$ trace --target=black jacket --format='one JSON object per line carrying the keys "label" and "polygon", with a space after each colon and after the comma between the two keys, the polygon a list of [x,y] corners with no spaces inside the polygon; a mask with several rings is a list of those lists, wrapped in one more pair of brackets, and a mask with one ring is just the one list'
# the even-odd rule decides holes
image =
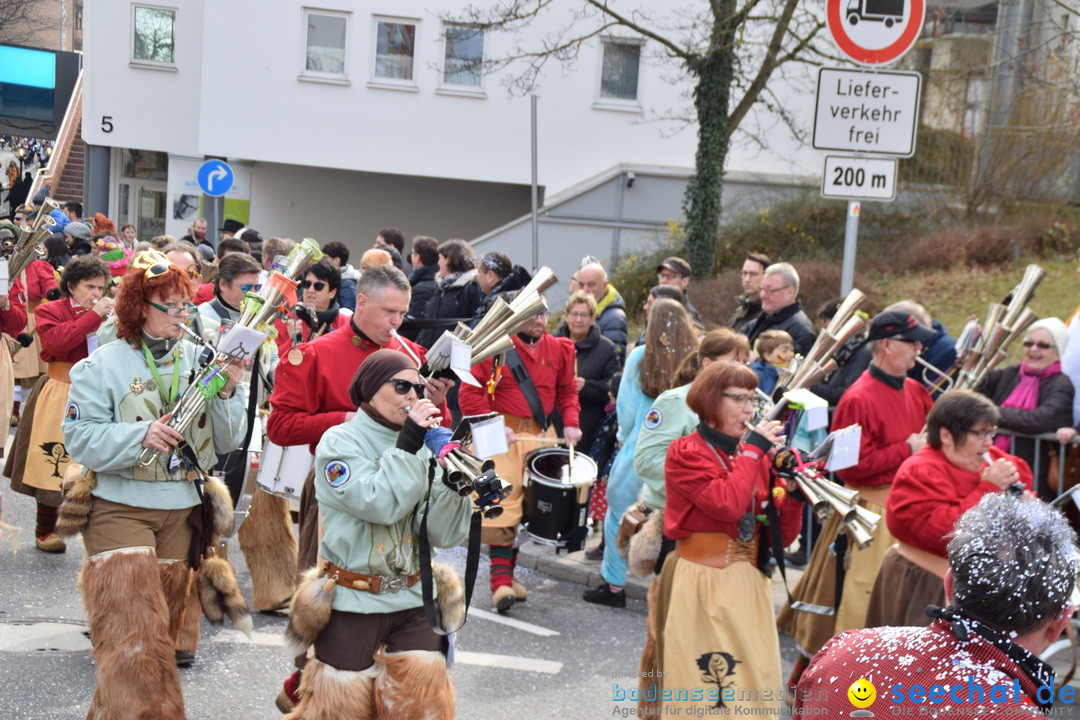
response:
{"label": "black jacket", "polygon": [[[437,289],[437,283],[435,278],[439,270],[438,265],[416,266],[409,277],[409,281],[412,289],[410,305],[407,313],[406,320],[423,318],[428,302]],[[399,333],[407,338],[415,341],[421,330],[402,329]]]}
{"label": "black jacket", "polygon": [[788,332],[792,336],[795,352],[805,356],[813,345],[816,338],[816,333],[808,316],[803,312],[800,301],[796,300],[794,303],[771,314],[763,314],[754,321],[743,326],[741,332],[746,334],[752,347],[755,340],[766,330],[780,330]]}
{"label": "black jacket", "polygon": [[[594,323],[583,340],[575,342],[577,357],[577,375],[585,379],[585,383],[579,393],[580,409],[580,418],[579,425],[583,436],[577,447],[587,451],[591,446],[598,427],[605,415],[604,410],[609,401],[608,391],[610,378],[621,369],[622,364],[614,343],[606,337],[602,336]],[[564,326],[557,331],[556,335],[570,337],[568,329]]]}
{"label": "black jacket", "polygon": [[[440,319],[459,318],[466,322],[473,316],[480,303],[480,295],[479,288],[475,281],[476,270],[469,270],[452,279],[446,278],[436,281],[437,286],[428,303],[422,318],[426,319]],[[451,325],[441,328],[428,328],[420,331],[416,342],[426,348],[430,348],[447,329],[452,329]]]}

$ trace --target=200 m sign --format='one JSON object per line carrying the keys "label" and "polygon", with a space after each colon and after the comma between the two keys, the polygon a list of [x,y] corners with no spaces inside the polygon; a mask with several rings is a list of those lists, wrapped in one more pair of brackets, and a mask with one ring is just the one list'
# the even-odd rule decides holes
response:
{"label": "200 m sign", "polygon": [[895,198],[896,188],[897,160],[890,158],[876,158],[837,156],[827,156],[822,181],[821,195],[830,198],[857,199],[876,201],[890,201]]}

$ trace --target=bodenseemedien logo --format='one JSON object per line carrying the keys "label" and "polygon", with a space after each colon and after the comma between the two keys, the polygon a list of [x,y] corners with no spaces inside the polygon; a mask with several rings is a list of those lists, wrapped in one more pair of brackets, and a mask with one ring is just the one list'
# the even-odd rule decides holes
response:
{"label": "bodenseemedien logo", "polygon": [[866,709],[872,705],[876,698],[876,688],[870,681],[864,678],[858,678],[848,689],[848,698],[851,703],[856,709],[851,713],[850,717],[874,717],[874,713]]}

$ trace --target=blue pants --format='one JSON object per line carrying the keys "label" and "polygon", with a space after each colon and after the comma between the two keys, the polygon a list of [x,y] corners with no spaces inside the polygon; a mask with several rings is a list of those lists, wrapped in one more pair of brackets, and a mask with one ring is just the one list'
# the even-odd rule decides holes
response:
{"label": "blue pants", "polygon": [[608,480],[607,494],[608,506],[604,524],[604,554],[601,569],[602,576],[610,584],[622,586],[626,582],[627,560],[616,550],[616,538],[620,522],[624,514],[638,499],[642,484],[633,467],[634,447],[623,447],[615,459]]}

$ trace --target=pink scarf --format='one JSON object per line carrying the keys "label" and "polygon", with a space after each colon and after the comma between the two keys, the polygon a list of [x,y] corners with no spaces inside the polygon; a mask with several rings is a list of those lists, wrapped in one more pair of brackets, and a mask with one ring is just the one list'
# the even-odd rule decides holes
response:
{"label": "pink scarf", "polygon": [[[1020,364],[1019,377],[1019,382],[1006,399],[1002,402],[1000,406],[1024,410],[1032,410],[1037,407],[1041,380],[1061,371],[1061,361],[1056,361],[1041,371],[1030,371],[1025,361]],[[1000,434],[996,436],[994,444],[1002,450],[1008,452],[1010,448],[1011,436]]]}

